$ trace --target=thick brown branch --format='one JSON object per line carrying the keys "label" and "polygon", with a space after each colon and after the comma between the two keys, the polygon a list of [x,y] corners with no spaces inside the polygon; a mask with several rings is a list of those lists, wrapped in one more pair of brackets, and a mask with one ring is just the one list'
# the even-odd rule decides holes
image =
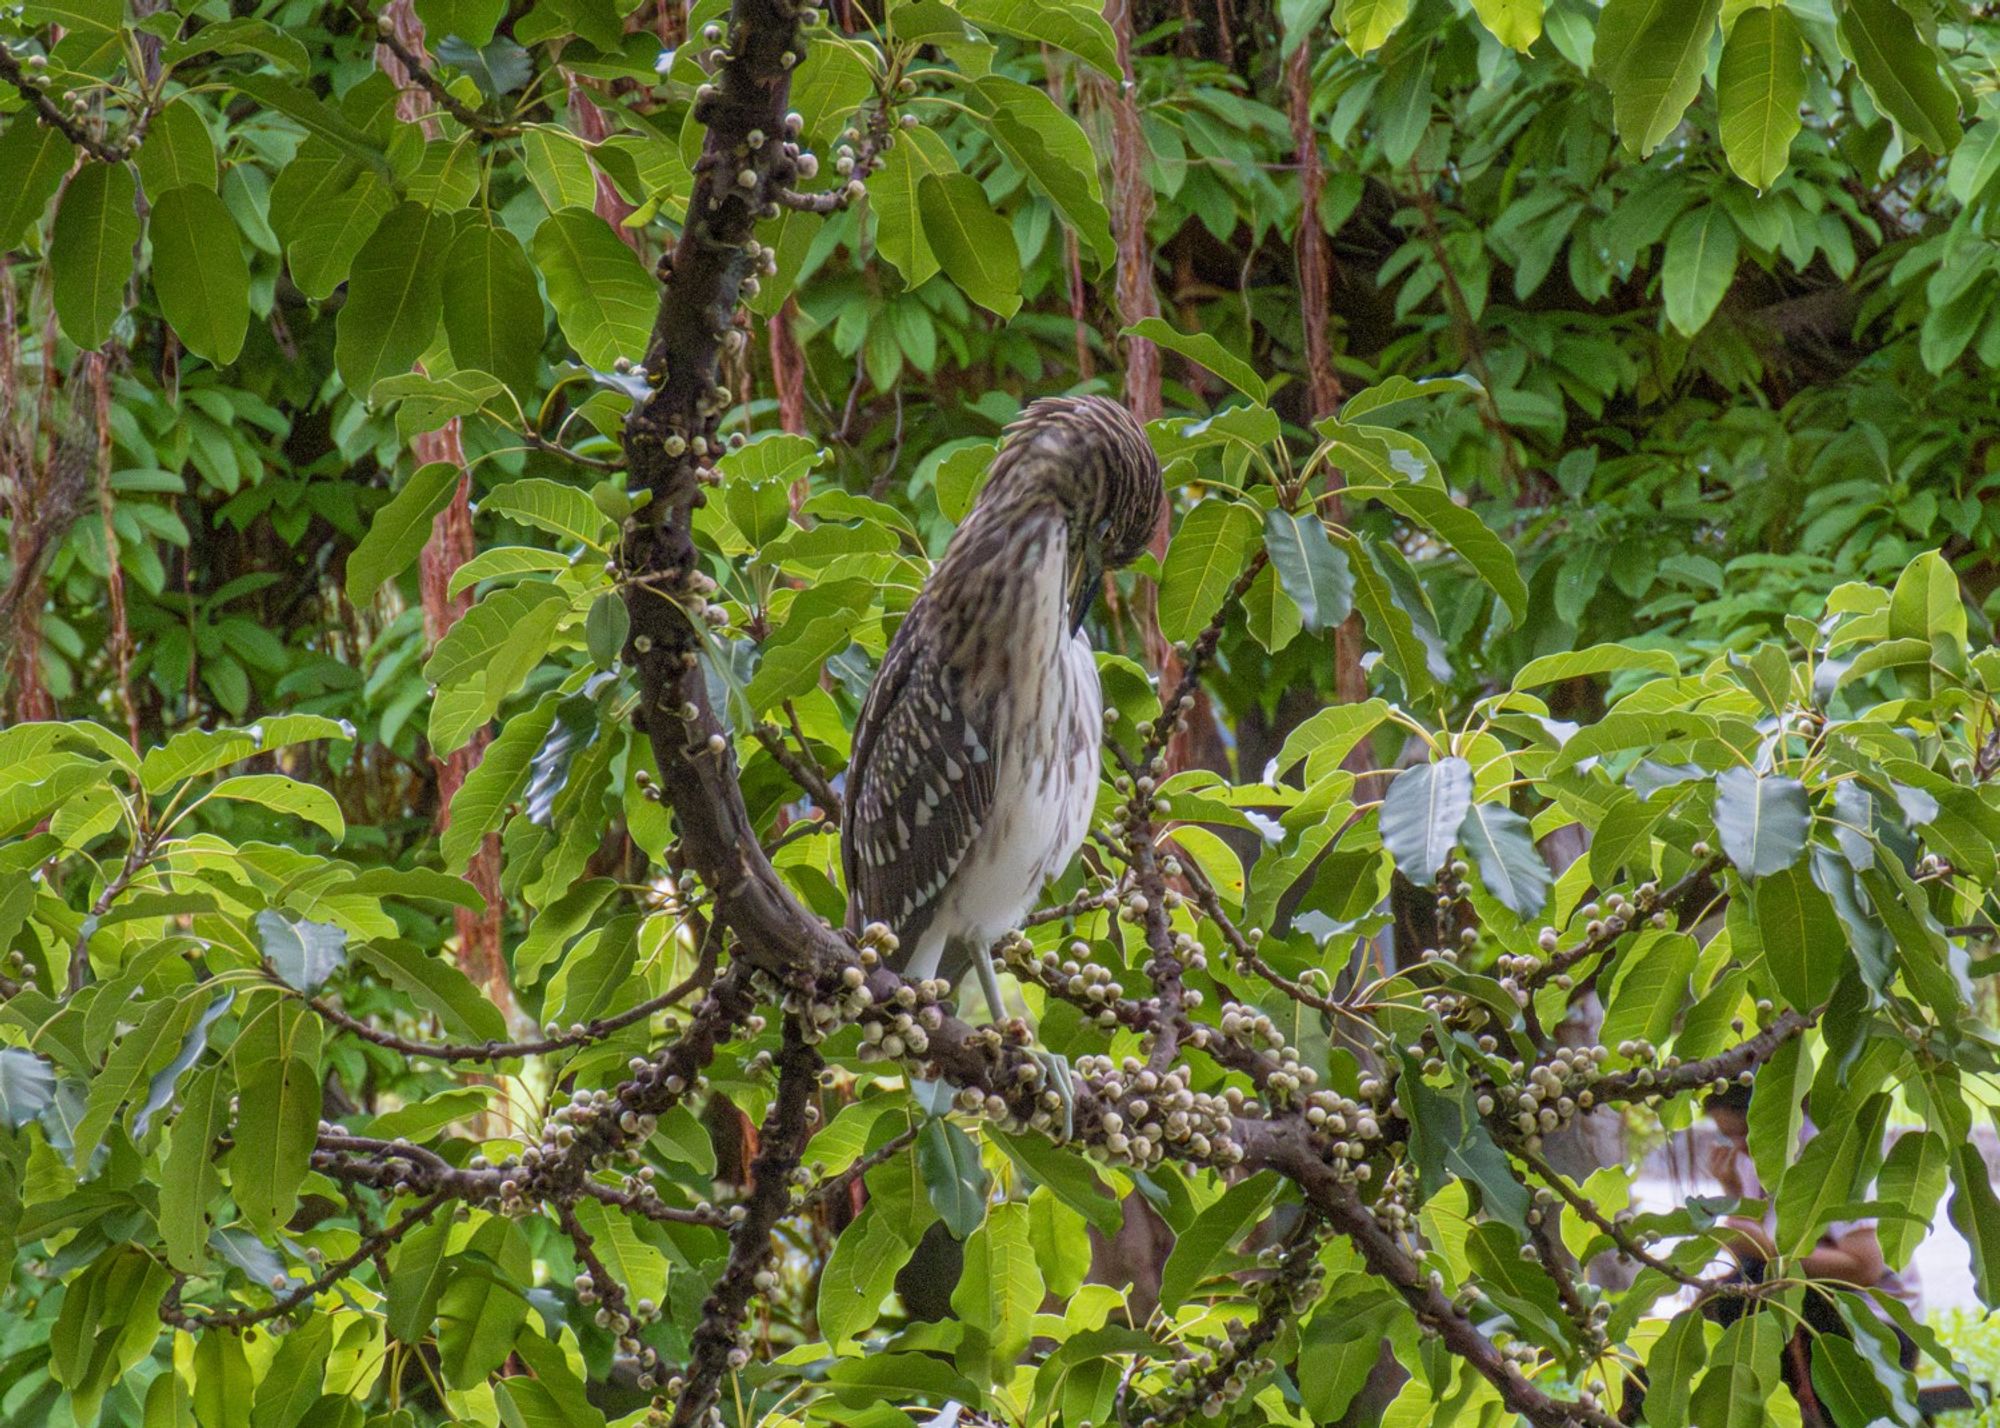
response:
{"label": "thick brown branch", "polygon": [[823,1061],[808,1043],[797,1018],[788,1018],[780,1057],[778,1093],[762,1129],[761,1149],[752,1166],[752,1186],[743,1215],[731,1233],[731,1252],[727,1267],[704,1304],[702,1321],[694,1331],[685,1381],[679,1388],[671,1421],[673,1428],[689,1428],[706,1421],[725,1374],[747,1362],[747,1348],[740,1343],[742,1320],[759,1287],[757,1282],[772,1260],[772,1233],[791,1208],[791,1183],[811,1131],[809,1112]]}

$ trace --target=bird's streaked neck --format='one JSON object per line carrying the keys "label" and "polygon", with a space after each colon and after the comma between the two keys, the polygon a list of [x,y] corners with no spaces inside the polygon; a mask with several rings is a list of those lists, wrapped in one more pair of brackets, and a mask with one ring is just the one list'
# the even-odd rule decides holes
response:
{"label": "bird's streaked neck", "polygon": [[1095,542],[1083,540],[1080,552],[1072,556],[1068,563],[1068,597],[1069,633],[1073,635],[1079,631],[1094,603],[1102,575],[1101,555]]}

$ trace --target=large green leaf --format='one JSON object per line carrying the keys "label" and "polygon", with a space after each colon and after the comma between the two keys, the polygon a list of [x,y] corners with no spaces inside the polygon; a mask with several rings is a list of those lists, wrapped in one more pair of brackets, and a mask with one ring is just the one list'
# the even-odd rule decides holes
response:
{"label": "large green leaf", "polygon": [[1707,325],[1733,281],[1739,252],[1737,232],[1733,221],[1719,204],[1711,204],[1682,215],[1668,236],[1661,272],[1665,313],[1670,324],[1684,335],[1692,336]]}
{"label": "large green leaf", "polygon": [[432,342],[442,311],[442,268],[451,238],[451,219],[419,203],[405,202],[389,214],[365,241],[353,260],[345,302],[336,317],[335,363],[348,390],[365,400],[379,380],[407,372]]}
{"label": "large green leaf", "polygon": [[[983,1334],[989,1378],[1004,1384],[1011,1379],[1017,1361],[1030,1340],[1033,1323],[1046,1291],[1030,1238],[1030,1215],[1028,1205],[1017,1201],[995,1204],[984,1223],[965,1243],[963,1268],[951,1302],[961,1322]],[[932,1127],[948,1126],[949,1122],[933,1120]]]}
{"label": "large green leaf", "polygon": [[1472,766],[1462,758],[1450,756],[1401,770],[1390,784],[1380,808],[1381,838],[1403,876],[1419,887],[1432,887],[1450,855],[1471,806],[1473,783]]}
{"label": "large green leaf", "polygon": [[1950,1155],[1945,1138],[1931,1130],[1906,1130],[1895,1140],[1879,1176],[1878,1197],[1883,1203],[1909,1210],[1910,1217],[1883,1218],[1876,1227],[1885,1261],[1893,1268],[1903,1269],[1925,1235],[1946,1185]]}
{"label": "large green leaf", "polygon": [[[425,678],[438,688],[441,700],[432,706],[432,738],[440,754],[461,746],[473,731],[492,717],[507,698],[517,691],[544,655],[558,622],[569,612],[570,597],[550,584],[536,582],[492,591],[462,617],[437,645],[424,669]],[[442,696],[461,688],[471,691],[468,710],[454,711],[448,724],[441,722]]]}
{"label": "large green leaf", "polygon": [[1364,56],[1380,48],[1409,15],[1412,0],[1335,0],[1334,28],[1356,56]]}
{"label": "large green leaf", "polygon": [[926,172],[917,185],[925,238],[943,270],[969,298],[1004,318],[1013,316],[1021,304],[1021,268],[1011,223],[994,210],[980,183],[967,174]]}
{"label": "large green leaf", "polygon": [[1157,615],[1162,633],[1178,644],[1192,639],[1219,610],[1228,591],[1248,561],[1259,532],[1260,521],[1256,509],[1230,500],[1208,499],[1190,509],[1172,538],[1161,577]]}
{"label": "large green leaf", "polygon": [[1297,606],[1302,627],[1316,633],[1340,625],[1353,610],[1353,577],[1346,555],[1332,544],[1316,511],[1293,513],[1273,508],[1264,514],[1264,540],[1276,578]]}
{"label": "large green leaf", "polygon": [[533,243],[534,255],[565,338],[587,365],[599,370],[610,370],[620,357],[639,361],[645,352],[658,299],[657,287],[638,257],[601,218],[589,209],[571,208],[553,214],[538,227]]}
{"label": "large green leaf", "polygon": [[25,230],[37,221],[75,159],[75,146],[61,133],[40,123],[15,121],[0,133],[0,171],[13,176],[0,190],[0,252],[17,246]]}
{"label": "large green leaf", "polygon": [[365,535],[348,556],[344,580],[349,601],[366,604],[384,582],[397,576],[417,558],[432,532],[435,517],[449,504],[458,487],[461,473],[455,463],[439,461],[421,466],[392,500],[376,513]]}
{"label": "large green leaf", "polygon": [[959,0],[958,11],[965,19],[985,29],[1045,43],[1079,57],[1114,81],[1122,79],[1114,34],[1099,8],[1069,0]]}
{"label": "large green leaf", "polygon": [[1809,812],[1805,788],[1797,779],[1759,774],[1747,767],[1734,767],[1716,776],[1715,821],[1724,852],[1744,877],[1755,878],[1782,871],[1796,863],[1805,850],[1809,823]]}
{"label": "large green leaf", "polygon": [[211,188],[192,184],[165,190],[155,201],[150,223],[153,259],[152,284],[165,315],[188,350],[221,366],[234,361],[243,346],[249,317],[250,272],[243,256],[238,229],[224,202]]}
{"label": "large green leaf", "polygon": [[102,346],[124,309],[127,283],[131,277],[141,228],[136,208],[136,186],[129,166],[88,161],[71,179],[58,206],[51,242],[55,305],[65,333],[82,349]]}
{"label": "large green leaf", "polygon": [[1148,317],[1124,329],[1120,336],[1142,338],[1178,354],[1208,369],[1260,405],[1266,402],[1269,388],[1251,364],[1230,351],[1214,337],[1206,333],[1183,334],[1159,317]]}
{"label": "large green leaf", "polygon": [[1594,70],[1612,90],[1616,127],[1627,146],[1642,157],[1648,155],[1677,128],[1686,110],[1697,94],[1722,0],[1607,0],[1598,18]]}
{"label": "large green leaf", "polygon": [[1982,1153],[1976,1143],[1968,1140],[1953,1150],[1951,1162],[1953,1193],[1949,1206],[1950,1219],[1969,1246],[1976,1287],[1981,1302],[1990,1308],[2000,1305],[2000,1198],[1996,1198]]}
{"label": "large green leaf", "polygon": [[1459,828],[1459,842],[1472,854],[1486,892],[1525,921],[1538,916],[1546,905],[1552,879],[1547,865],[1535,845],[1528,820],[1500,803],[1474,803],[1468,810]]}
{"label": "large green leaf", "polygon": [[1915,143],[1942,155],[1954,147],[1961,137],[1956,93],[1940,72],[1942,61],[1935,49],[1923,40],[1909,14],[1893,0],[1844,0],[1839,9],[1839,37],[1872,97]]}
{"label": "large green leaf", "polygon": [[1805,94],[1805,46],[1801,29],[1785,4],[1749,7],[1736,16],[1724,46],[1717,83],[1720,138],[1732,171],[1758,190],[1768,189],[1785,170],[1791,142],[1801,128],[1800,106]]}
{"label": "large green leaf", "polygon": [[925,234],[920,201],[920,185],[925,176],[958,172],[957,160],[935,131],[921,127],[902,136],[899,142],[883,156],[882,165],[867,180],[869,208],[874,217],[877,252],[900,272],[908,289],[918,288],[938,271],[939,263]]}
{"label": "large green leaf", "polygon": [[1829,899],[1814,885],[1802,861],[1764,874],[1756,883],[1754,903],[1758,933],[1763,946],[1766,965],[1781,996],[1794,1008],[1809,1013],[1827,1001],[1844,970],[1852,963],[1847,937]]}
{"label": "large green leaf", "polygon": [[152,120],[135,159],[146,195],[155,205],[169,190],[184,185],[197,185],[214,192],[220,175],[212,137],[194,101],[184,96],[167,104]]}
{"label": "large green leaf", "polygon": [[1377,499],[1424,528],[1466,560],[1485,583],[1500,597],[1518,624],[1527,618],[1528,594],[1513,553],[1504,540],[1471,511],[1457,504],[1448,492],[1427,484],[1411,482],[1349,487],[1347,493],[1355,498]]}
{"label": "large green leaf", "polygon": [[1283,1183],[1267,1172],[1236,1183],[1197,1215],[1191,1224],[1179,1234],[1161,1272],[1160,1295],[1162,1307],[1178,1307],[1188,1302],[1203,1280],[1213,1272],[1230,1246],[1260,1221]]}
{"label": "large green leaf", "polygon": [[460,366],[493,373],[526,402],[534,391],[545,317],[535,274],[518,240],[504,228],[476,223],[466,226],[452,244],[444,262],[443,317],[453,361]]}
{"label": "large green leaf", "polygon": [[990,136],[1034,188],[1048,196],[1063,219],[1103,266],[1112,260],[1115,250],[1103,197],[1097,153],[1077,121],[1054,102],[1043,89],[996,74],[983,76],[965,90],[968,104],[980,111],[990,126]]}
{"label": "large green leaf", "polygon": [[325,299],[348,277],[357,254],[396,205],[395,193],[374,169],[331,144],[309,139],[271,185],[270,224],[284,244],[292,281],[310,298]]}

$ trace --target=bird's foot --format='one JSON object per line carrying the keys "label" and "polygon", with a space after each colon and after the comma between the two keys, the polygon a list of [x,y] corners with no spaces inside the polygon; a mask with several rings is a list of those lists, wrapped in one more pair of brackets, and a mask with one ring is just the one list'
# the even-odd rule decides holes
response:
{"label": "bird's foot", "polygon": [[[1067,1057],[1037,1047],[1029,1052],[1044,1071],[1040,1098],[1050,1121],[1048,1128],[1052,1135],[1059,1116],[1060,1132],[1054,1138],[1065,1142],[1074,1138],[1074,1117],[1076,1100],[1073,1075]],[[1052,1098],[1057,1102],[1053,1105],[1048,1104]]]}

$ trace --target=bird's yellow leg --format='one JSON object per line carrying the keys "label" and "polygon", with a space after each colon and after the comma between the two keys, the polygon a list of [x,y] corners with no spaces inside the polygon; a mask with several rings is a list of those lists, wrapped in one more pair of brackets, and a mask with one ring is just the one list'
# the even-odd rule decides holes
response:
{"label": "bird's yellow leg", "polygon": [[[1059,1139],[1066,1141],[1073,1138],[1075,1099],[1072,1074],[1067,1058],[1037,1046],[1030,1052],[1045,1071],[1045,1087],[1054,1091],[1061,1101],[1062,1131]],[[1006,1021],[1005,1005],[996,968],[988,950],[983,945],[975,947],[975,960],[990,1016],[996,1024]]]}

